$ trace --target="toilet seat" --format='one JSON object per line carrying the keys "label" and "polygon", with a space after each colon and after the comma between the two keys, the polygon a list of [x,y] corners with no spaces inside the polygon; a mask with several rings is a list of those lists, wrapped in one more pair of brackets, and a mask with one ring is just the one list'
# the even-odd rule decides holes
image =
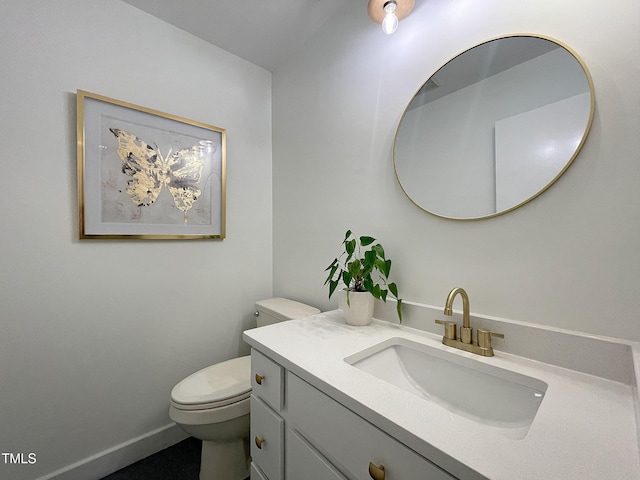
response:
{"label": "toilet seat", "polygon": [[226,405],[213,408],[207,408],[203,407],[197,408],[189,408],[185,409],[183,405],[177,404],[172,401],[169,410],[169,417],[175,422],[183,426],[192,425],[205,426],[234,420],[244,416],[248,416],[250,412],[250,398],[246,398]]}
{"label": "toilet seat", "polygon": [[170,404],[177,409],[189,411],[204,410],[218,408],[231,405],[246,399],[249,399],[251,394],[251,390],[237,397],[233,397],[219,401],[215,402],[210,402],[199,404],[185,404],[177,402],[172,399]]}
{"label": "toilet seat", "polygon": [[174,387],[171,393],[171,403],[174,408],[187,411],[213,409],[235,404],[249,398],[251,394],[251,384],[250,379],[251,371],[250,356],[235,358],[201,369],[183,380]]}

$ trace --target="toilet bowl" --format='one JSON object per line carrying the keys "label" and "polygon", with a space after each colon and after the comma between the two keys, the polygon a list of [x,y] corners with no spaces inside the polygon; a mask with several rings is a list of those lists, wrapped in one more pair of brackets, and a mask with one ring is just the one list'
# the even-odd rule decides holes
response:
{"label": "toilet bowl", "polygon": [[[172,390],[169,417],[188,434],[202,441],[200,480],[243,480],[249,476],[250,463],[248,438],[250,429],[250,419],[251,371],[250,356],[235,358],[201,369],[178,383]],[[256,322],[259,327],[274,323],[312,315],[321,312],[316,308],[280,297],[256,302]]]}

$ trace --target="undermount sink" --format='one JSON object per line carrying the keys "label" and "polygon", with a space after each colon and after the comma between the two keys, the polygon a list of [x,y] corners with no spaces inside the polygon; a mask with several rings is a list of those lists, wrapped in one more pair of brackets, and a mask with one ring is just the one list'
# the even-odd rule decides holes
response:
{"label": "undermount sink", "polygon": [[348,364],[419,397],[436,403],[449,411],[498,430],[500,434],[513,439],[521,439],[525,437],[547,390],[547,384],[543,381],[453,353],[401,338],[392,338],[345,358]]}

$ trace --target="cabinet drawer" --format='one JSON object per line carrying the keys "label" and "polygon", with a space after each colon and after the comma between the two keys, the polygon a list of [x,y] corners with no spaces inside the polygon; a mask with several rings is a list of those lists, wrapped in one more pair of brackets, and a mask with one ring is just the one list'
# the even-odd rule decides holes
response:
{"label": "cabinet drawer", "polygon": [[288,426],[299,430],[303,436],[346,476],[359,480],[371,480],[369,469],[370,462],[375,466],[384,466],[386,480],[455,480],[455,478],[346,408],[288,371],[287,376],[287,414]]}
{"label": "cabinet drawer", "polygon": [[252,392],[279,413],[282,409],[283,402],[284,374],[284,369],[279,365],[264,355],[252,348],[251,357],[251,380]]}
{"label": "cabinet drawer", "polygon": [[286,436],[286,446],[285,470],[287,479],[298,480],[346,480],[329,462],[301,437],[291,429],[287,429]]}
{"label": "cabinet drawer", "polygon": [[284,430],[284,420],[275,413],[256,396],[251,395],[251,425],[250,448],[252,461],[264,474],[270,480],[281,480],[283,476]]}

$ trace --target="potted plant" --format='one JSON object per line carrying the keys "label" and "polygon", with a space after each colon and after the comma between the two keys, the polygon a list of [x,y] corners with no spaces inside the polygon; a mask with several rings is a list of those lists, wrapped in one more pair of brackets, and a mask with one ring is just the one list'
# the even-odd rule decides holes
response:
{"label": "potted plant", "polygon": [[343,242],[344,250],[340,257],[334,259],[326,269],[329,273],[324,284],[329,286],[329,299],[333,295],[341,281],[345,285],[344,294],[340,299],[340,307],[344,312],[347,323],[354,325],[366,325],[370,323],[373,314],[374,300],[379,299],[385,302],[389,293],[397,300],[397,312],[400,323],[402,322],[402,299],[399,298],[396,283],[388,282],[392,261],[386,258],[382,245],[374,238],[367,236],[357,237],[351,230],[347,230]]}

